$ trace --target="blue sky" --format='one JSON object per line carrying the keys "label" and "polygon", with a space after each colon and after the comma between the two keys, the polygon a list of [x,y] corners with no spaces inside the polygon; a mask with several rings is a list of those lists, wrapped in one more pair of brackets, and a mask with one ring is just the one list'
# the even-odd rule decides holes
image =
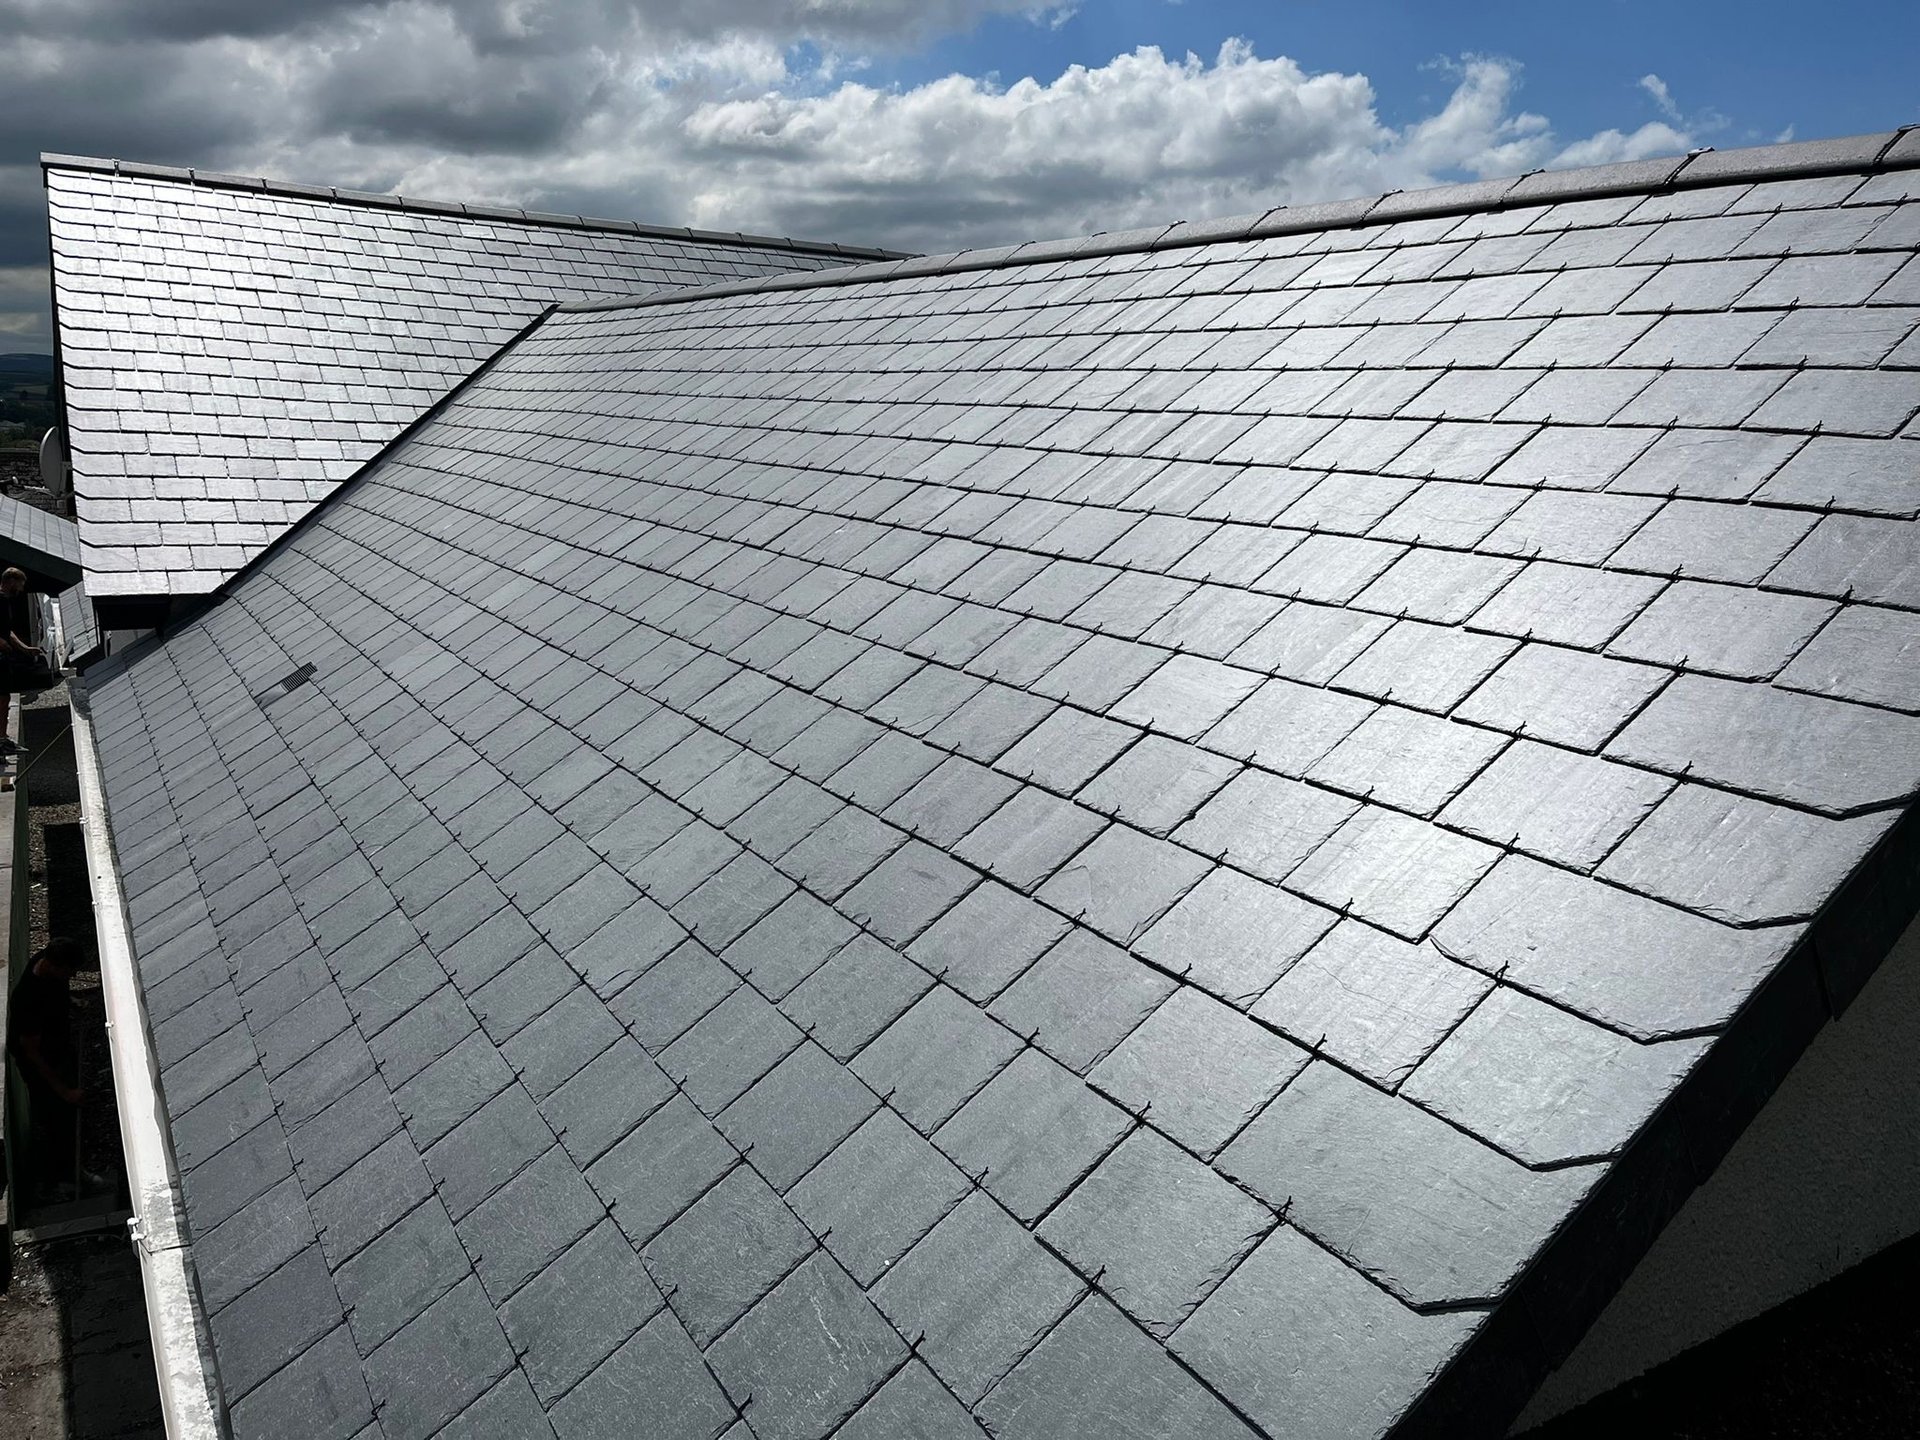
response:
{"label": "blue sky", "polygon": [[1524,67],[1523,103],[1551,115],[1566,132],[1595,130],[1660,113],[1637,83],[1646,73],[1661,76],[1684,114],[1721,115],[1728,123],[1713,136],[1719,145],[1765,143],[1791,127],[1800,138],[1862,133],[1920,121],[1920,3],[1880,0],[1863,3],[1726,3],[1722,0],[1611,0],[1457,3],[1404,0],[1089,0],[1055,29],[1012,17],[991,17],[970,33],[944,38],[899,65],[898,77],[908,84],[947,72],[1050,75],[1074,63],[1096,65],[1139,44],[1210,55],[1229,35],[1249,39],[1262,56],[1288,55],[1310,70],[1362,70],[1376,83],[1383,119],[1400,124],[1430,109],[1447,88],[1428,66],[1435,58],[1477,53],[1509,58]]}
{"label": "blue sky", "polygon": [[1531,169],[1893,128],[1920,119],[1920,0],[1831,0],[1819,5],[1713,0],[1431,3],[1404,0],[496,0],[0,0],[8,83],[0,88],[0,350],[50,348],[40,150],[101,155],[424,196],[939,251],[1216,215]]}

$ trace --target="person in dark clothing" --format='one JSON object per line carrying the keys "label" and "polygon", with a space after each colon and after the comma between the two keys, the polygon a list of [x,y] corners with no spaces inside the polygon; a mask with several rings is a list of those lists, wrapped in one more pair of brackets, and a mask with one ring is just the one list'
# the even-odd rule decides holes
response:
{"label": "person in dark clothing", "polygon": [[8,1044],[28,1089],[32,1129],[37,1149],[35,1170],[43,1186],[57,1195],[72,1195],[76,1177],[77,1112],[85,1096],[79,1073],[79,1056],[73,1033],[69,982],[80,956],[80,947],[71,939],[56,937],[34,956],[11,996],[8,1013]]}
{"label": "person in dark clothing", "polygon": [[26,676],[40,661],[40,651],[31,643],[32,625],[26,592],[27,576],[18,568],[7,568],[0,576],[0,673],[4,678],[4,686],[0,688],[0,753],[12,753],[20,747],[7,732],[10,710],[6,697],[26,690]]}

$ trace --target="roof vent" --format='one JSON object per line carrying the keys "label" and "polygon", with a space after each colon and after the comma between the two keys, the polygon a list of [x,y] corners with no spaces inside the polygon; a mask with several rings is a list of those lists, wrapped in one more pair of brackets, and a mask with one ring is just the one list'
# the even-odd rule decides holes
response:
{"label": "roof vent", "polygon": [[316,667],[311,663],[304,663],[277,682],[254,696],[256,704],[264,709],[270,704],[306,684],[316,672]]}

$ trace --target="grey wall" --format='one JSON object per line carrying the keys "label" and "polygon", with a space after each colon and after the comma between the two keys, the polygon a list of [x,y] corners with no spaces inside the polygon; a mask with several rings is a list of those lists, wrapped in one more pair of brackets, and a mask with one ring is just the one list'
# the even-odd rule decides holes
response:
{"label": "grey wall", "polygon": [[1513,1430],[1523,1431],[1629,1380],[1678,1353],[1799,1294],[1920,1230],[1920,958],[1919,920],[1908,929],[1866,989],[1840,1019],[1828,1025],[1710,1178],[1686,1203],[1567,1362],[1544,1383]]}

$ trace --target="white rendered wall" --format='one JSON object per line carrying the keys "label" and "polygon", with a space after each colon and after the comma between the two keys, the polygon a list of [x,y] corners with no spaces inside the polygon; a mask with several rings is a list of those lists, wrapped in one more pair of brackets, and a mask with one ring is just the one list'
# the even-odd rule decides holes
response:
{"label": "white rendered wall", "polygon": [[1513,1429],[1521,1432],[1623,1383],[1683,1351],[1806,1291],[1910,1235],[1920,1233],[1920,926],[1914,923],[1845,1014],[1824,1029],[1706,1183],[1691,1196],[1563,1366],[1548,1377]]}

